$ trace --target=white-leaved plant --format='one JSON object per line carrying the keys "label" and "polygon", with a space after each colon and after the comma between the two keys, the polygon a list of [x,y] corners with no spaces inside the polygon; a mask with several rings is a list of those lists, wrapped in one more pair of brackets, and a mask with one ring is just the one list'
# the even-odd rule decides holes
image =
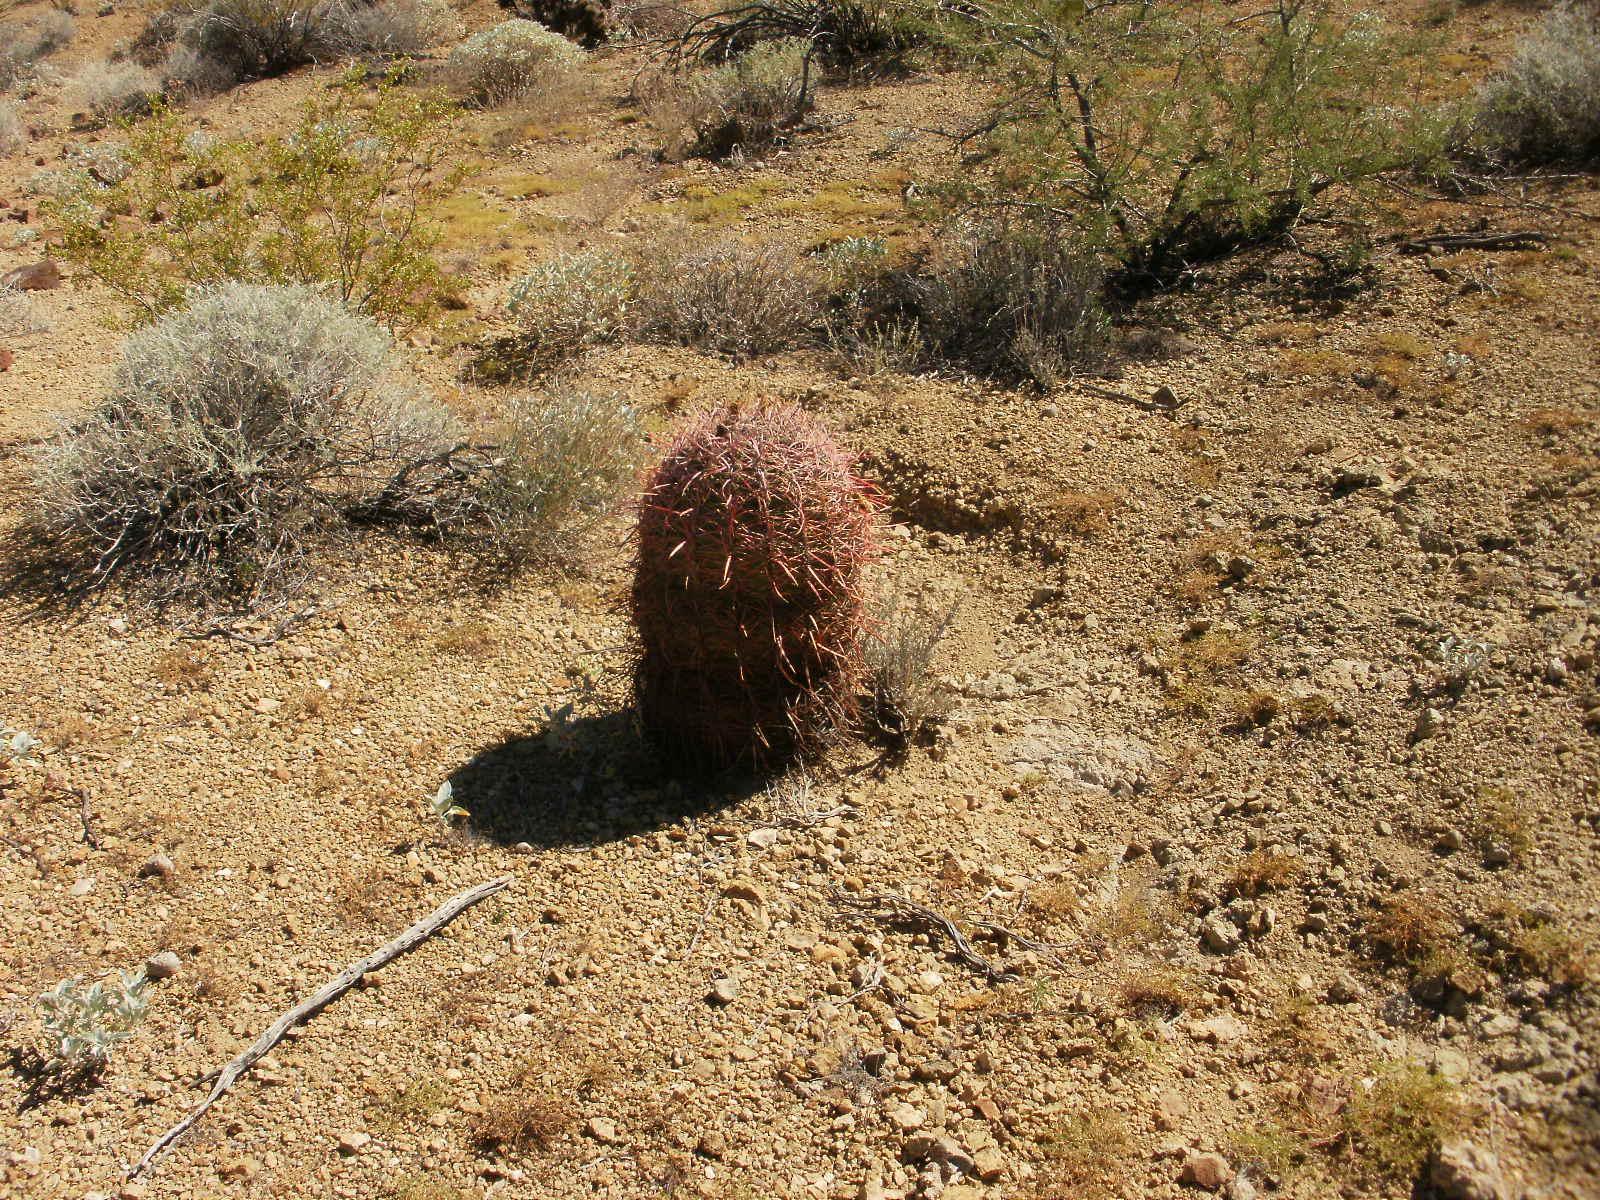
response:
{"label": "white-leaved plant", "polygon": [[448,780],[441,784],[430,804],[433,814],[442,820],[449,821],[467,817],[469,814],[467,810],[454,803],[453,786]]}
{"label": "white-leaved plant", "polygon": [[45,1031],[53,1043],[56,1064],[65,1067],[102,1068],[116,1045],[131,1038],[147,1014],[149,1002],[144,993],[150,978],[142,971],[128,971],[115,982],[97,981],[86,985],[81,977],[67,978],[39,997]]}

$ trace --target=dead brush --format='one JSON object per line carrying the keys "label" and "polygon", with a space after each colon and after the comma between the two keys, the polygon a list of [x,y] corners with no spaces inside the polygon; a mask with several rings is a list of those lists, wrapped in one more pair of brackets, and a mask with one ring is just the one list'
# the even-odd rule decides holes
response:
{"label": "dead brush", "polygon": [[1282,888],[1294,880],[1304,870],[1304,863],[1297,857],[1263,848],[1254,851],[1237,864],[1228,882],[1229,895],[1253,898],[1267,892]]}
{"label": "dead brush", "polygon": [[866,661],[871,694],[870,720],[874,733],[883,738],[894,751],[902,754],[931,732],[932,728],[950,712],[951,695],[932,669],[935,656],[960,609],[957,599],[945,603],[907,602],[899,586],[891,585],[888,597],[874,617],[873,628],[866,645]]}

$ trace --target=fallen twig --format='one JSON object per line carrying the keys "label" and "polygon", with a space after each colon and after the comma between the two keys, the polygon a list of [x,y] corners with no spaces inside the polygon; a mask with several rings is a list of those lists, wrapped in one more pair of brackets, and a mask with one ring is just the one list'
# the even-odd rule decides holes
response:
{"label": "fallen twig", "polygon": [[1005,926],[990,922],[975,922],[974,927],[983,931],[1002,942],[1014,942],[1025,949],[1036,953],[1053,954],[1058,951],[1068,949],[1069,945],[1062,943],[1047,943],[1033,940]]}
{"label": "fallen twig", "polygon": [[71,790],[76,793],[79,800],[79,815],[82,828],[82,837],[85,844],[91,849],[98,850],[100,845],[92,826],[92,812],[90,799],[86,790],[78,787]]}
{"label": "fallen twig", "polygon": [[964,963],[984,976],[991,983],[1007,982],[1016,978],[1014,973],[1003,970],[978,953],[953,920],[929,908],[896,893],[883,892],[857,897],[834,889],[835,901],[867,916],[897,923],[918,926],[944,935],[952,944],[954,954]]}
{"label": "fallen twig", "polygon": [[[1154,399],[1144,400],[1123,392],[1074,379],[1064,385],[1067,389],[1082,391],[1094,396],[1132,405],[1147,411],[1170,413],[1175,411],[1185,403],[1174,396],[1171,402],[1162,402]],[[1158,389],[1156,395],[1173,395],[1170,389]]]}
{"label": "fallen twig", "polygon": [[309,604],[281,619],[270,631],[260,635],[253,635],[242,632],[235,621],[218,621],[197,631],[182,634],[187,640],[202,640],[213,637],[220,637],[257,648],[263,648],[279,641],[295,628],[326,610],[322,605]]}
{"label": "fallen twig", "polygon": [[292,1027],[311,1017],[357,983],[364,976],[417,946],[468,908],[511,885],[512,876],[501,876],[462,892],[384,946],[346,968],[307,999],[285,1012],[247,1049],[221,1069],[206,1099],[163,1135],[127,1173],[130,1181],[147,1172],[162,1154],[200,1120],[207,1110],[257,1061],[270,1051]]}
{"label": "fallen twig", "polygon": [[703,908],[697,926],[689,944],[681,957],[680,961],[689,959],[694,953],[703,935],[710,917],[720,896],[719,894],[714,892]]}
{"label": "fallen twig", "polygon": [[1499,233],[1490,232],[1430,235],[1411,239],[1401,242],[1398,247],[1402,252],[1421,253],[1434,246],[1444,250],[1477,249],[1520,249],[1547,243],[1552,235],[1540,230],[1525,230]]}

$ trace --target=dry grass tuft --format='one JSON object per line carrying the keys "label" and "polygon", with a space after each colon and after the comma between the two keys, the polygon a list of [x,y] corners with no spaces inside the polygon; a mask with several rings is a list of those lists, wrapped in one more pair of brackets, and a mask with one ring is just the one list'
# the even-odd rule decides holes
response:
{"label": "dry grass tuft", "polygon": [[1228,884],[1230,893],[1235,896],[1253,897],[1284,887],[1299,875],[1304,868],[1303,862],[1296,857],[1279,852],[1273,852],[1263,848],[1252,852],[1235,867]]}

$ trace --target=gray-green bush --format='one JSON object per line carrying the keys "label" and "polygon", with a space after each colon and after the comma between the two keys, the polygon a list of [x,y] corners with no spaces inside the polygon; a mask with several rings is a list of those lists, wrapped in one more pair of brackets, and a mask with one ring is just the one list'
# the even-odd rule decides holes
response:
{"label": "gray-green bush", "polygon": [[646,101],[652,120],[666,133],[669,151],[720,160],[736,152],[749,156],[767,150],[810,109],[812,101],[811,43],[801,38],[759,43],[728,64],[678,79],[662,80]]}
{"label": "gray-green bush", "polygon": [[306,287],[225,284],[130,337],[105,400],[85,418],[66,425],[38,456],[35,478],[43,530],[81,554],[83,583],[95,583],[122,567],[147,569],[178,591],[254,590],[281,580],[319,529],[383,495],[398,472],[455,444],[456,426],[446,411],[392,380],[388,337],[377,325]]}
{"label": "gray-green bush", "polygon": [[583,62],[584,52],[571,42],[534,21],[514,18],[474,34],[452,50],[446,64],[446,73],[456,88],[469,100],[487,106],[503,104],[538,91],[552,89],[560,85]]}
{"label": "gray-green bush", "polygon": [[27,146],[27,132],[20,113],[15,105],[0,100],[0,155],[18,153]]}
{"label": "gray-green bush", "polygon": [[1466,157],[1493,165],[1523,167],[1565,163],[1582,164],[1600,161],[1600,5],[1590,0],[1570,0],[1553,8],[1530,34],[1520,41],[1508,66],[1480,90],[1457,149]]}
{"label": "gray-green bush", "polygon": [[825,287],[811,265],[786,248],[774,243],[753,243],[731,238],[668,247],[637,265],[634,326],[640,335],[736,356],[775,352],[810,342],[822,319]]}
{"label": "gray-green bush", "polygon": [[0,89],[12,87],[31,77],[38,62],[68,44],[75,34],[75,23],[69,14],[59,9],[49,8],[27,21],[13,21],[0,24]]}

